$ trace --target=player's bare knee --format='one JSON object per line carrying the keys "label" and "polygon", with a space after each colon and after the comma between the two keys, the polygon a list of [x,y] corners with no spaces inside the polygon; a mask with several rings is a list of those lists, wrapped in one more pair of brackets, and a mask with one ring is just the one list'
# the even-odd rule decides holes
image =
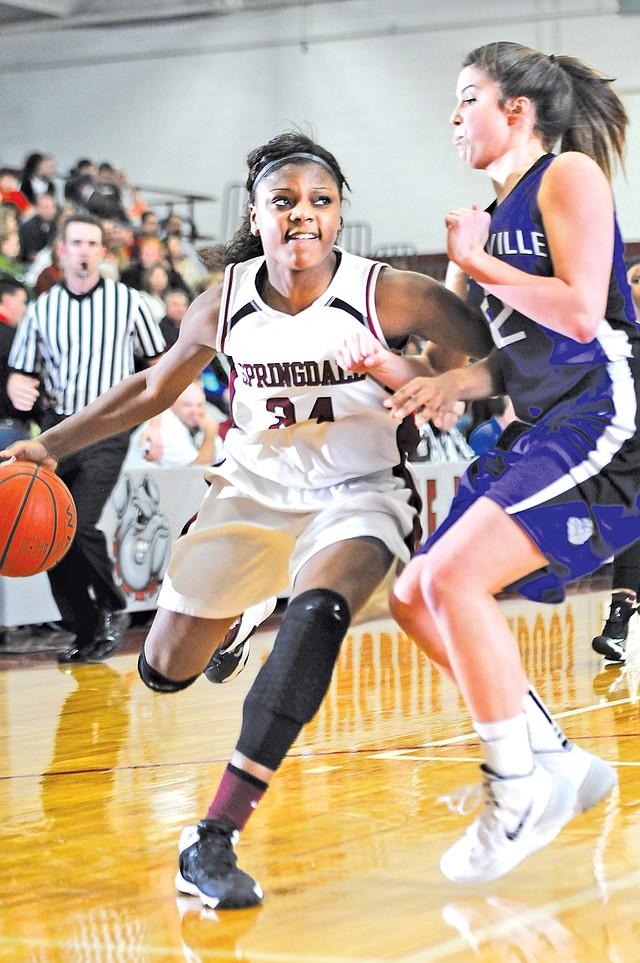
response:
{"label": "player's bare knee", "polygon": [[420,574],[420,593],[422,603],[431,614],[435,614],[443,608],[447,608],[449,604],[454,603],[459,600],[460,588],[460,582],[455,565],[451,565],[446,559],[441,563],[434,559],[423,565]]}

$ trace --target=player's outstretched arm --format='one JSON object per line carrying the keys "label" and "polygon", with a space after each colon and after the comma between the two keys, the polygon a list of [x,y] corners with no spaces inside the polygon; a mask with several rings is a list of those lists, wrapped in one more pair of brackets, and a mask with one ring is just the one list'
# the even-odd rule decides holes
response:
{"label": "player's outstretched arm", "polygon": [[484,358],[492,348],[491,336],[482,318],[459,297],[433,278],[415,272],[401,271],[386,267],[381,272],[376,288],[376,307],[381,324],[387,339],[403,338],[413,334],[455,352],[474,358]]}

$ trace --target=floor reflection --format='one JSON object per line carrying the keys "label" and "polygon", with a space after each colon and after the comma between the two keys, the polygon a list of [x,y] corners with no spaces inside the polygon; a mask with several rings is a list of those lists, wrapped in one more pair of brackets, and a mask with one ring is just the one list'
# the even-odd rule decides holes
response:
{"label": "floor reflection", "polygon": [[252,931],[261,918],[262,912],[259,908],[237,911],[232,914],[218,913],[203,906],[199,899],[187,896],[180,896],[176,900],[180,923],[184,956],[187,963],[204,963],[208,960],[219,959],[227,954],[233,960],[247,963],[251,958],[242,950],[242,937]]}
{"label": "floor reflection", "polygon": [[206,809],[238,733],[244,695],[273,644],[275,625],[256,635],[248,669],[230,685],[216,687],[203,680],[173,698],[146,691],[137,678],[133,647],[103,665],[67,667],[36,660],[0,674],[0,841],[7,856],[0,866],[0,958],[37,963],[145,963],[158,960],[345,963],[452,961],[456,963],[636,963],[640,941],[637,894],[640,883],[640,662],[633,639],[626,665],[605,665],[590,649],[608,607],[609,592],[592,590],[570,595],[562,605],[547,608],[507,597],[499,602],[522,648],[528,673],[569,736],[617,766],[621,787],[605,806],[576,818],[554,843],[495,886],[470,890],[449,884],[439,875],[438,858],[471,818],[472,801],[455,790],[478,781],[479,745],[456,689],[439,675],[381,607],[366,621],[353,625],[341,653],[327,700],[296,744],[237,847],[241,865],[261,881],[268,896],[260,910],[215,914],[191,898],[177,898],[173,884],[180,828]]}
{"label": "floor reflection", "polygon": [[553,916],[521,902],[495,896],[462,899],[449,902],[442,909],[443,920],[457,931],[473,952],[473,958],[490,963],[578,963],[575,951],[579,951],[579,942],[573,934]]}

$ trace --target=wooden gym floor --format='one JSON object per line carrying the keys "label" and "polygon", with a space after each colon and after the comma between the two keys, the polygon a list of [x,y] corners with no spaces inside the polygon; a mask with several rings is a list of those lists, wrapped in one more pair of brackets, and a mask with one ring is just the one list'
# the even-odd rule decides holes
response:
{"label": "wooden gym floor", "polygon": [[518,637],[530,675],[568,734],[618,767],[621,786],[606,804],[570,823],[554,843],[493,885],[462,887],[448,882],[438,871],[438,858],[470,819],[450,812],[445,800],[457,787],[477,781],[478,745],[460,700],[399,630],[379,601],[349,633],[329,696],[313,723],[304,731],[237,846],[240,865],[261,881],[266,893],[263,907],[246,911],[208,912],[196,899],[178,896],[173,885],[180,828],[204,814],[237,735],[243,696],[273,641],[276,616],[256,636],[246,672],[229,685],[214,687],[203,678],[182,694],[161,697],[145,689],[136,674],[136,657],[145,631],[129,630],[123,651],[105,664],[60,668],[54,658],[60,637],[25,638],[15,633],[0,650],[1,829],[0,894],[0,959],[33,963],[147,963],[154,961],[249,961],[253,963],[420,963],[479,960],[488,963],[636,963],[640,958],[640,743],[639,664],[634,637],[627,667],[604,667],[589,645],[608,610],[608,582],[582,582],[562,605],[550,608],[507,597],[500,602]]}

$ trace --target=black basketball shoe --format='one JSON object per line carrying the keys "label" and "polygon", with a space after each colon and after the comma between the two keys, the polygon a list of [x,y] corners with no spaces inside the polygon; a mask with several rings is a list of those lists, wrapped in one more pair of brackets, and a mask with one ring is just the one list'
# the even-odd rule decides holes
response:
{"label": "black basketball shoe", "polygon": [[203,819],[198,824],[185,827],[182,832],[179,845],[179,867],[174,884],[180,892],[199,897],[203,904],[213,909],[242,909],[258,905],[262,901],[263,892],[259,884],[247,874],[238,868],[234,847],[239,837],[237,829],[228,821],[220,819]]}
{"label": "black basketball shoe", "polygon": [[250,639],[260,624],[266,620],[273,612],[277,603],[276,597],[248,608],[233,624],[219,647],[214,653],[204,671],[205,676],[213,683],[220,684],[230,681],[242,672],[248,660],[250,653]]}
{"label": "black basketball shoe", "polygon": [[626,662],[626,646],[630,617],[639,610],[629,600],[612,598],[609,616],[605,623],[601,634],[592,639],[592,647],[596,653],[603,655],[606,661],[615,662]]}

